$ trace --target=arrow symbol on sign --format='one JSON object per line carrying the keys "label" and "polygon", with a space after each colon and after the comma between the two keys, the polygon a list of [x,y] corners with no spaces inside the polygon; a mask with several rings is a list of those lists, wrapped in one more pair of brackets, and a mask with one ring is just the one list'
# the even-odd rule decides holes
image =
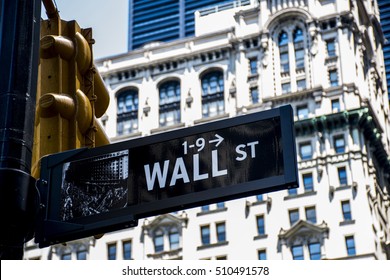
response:
{"label": "arrow symbol on sign", "polygon": [[224,139],[224,138],[217,134],[215,135],[216,137],[216,139],[210,140],[209,143],[213,143],[218,142],[214,145],[217,147],[221,144]]}

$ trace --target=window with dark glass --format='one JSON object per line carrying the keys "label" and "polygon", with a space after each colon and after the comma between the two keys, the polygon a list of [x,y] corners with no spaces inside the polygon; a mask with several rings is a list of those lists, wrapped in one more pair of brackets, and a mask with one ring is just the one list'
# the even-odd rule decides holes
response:
{"label": "window with dark glass", "polygon": [[347,185],[347,177],[346,168],[344,167],[340,167],[336,170],[338,170],[338,176],[340,185]]}
{"label": "window with dark glass", "polygon": [[332,57],[336,56],[336,53],[335,40],[333,39],[329,40],[327,40],[326,43],[327,53],[328,57]]}
{"label": "window with dark glass", "polygon": [[290,188],[292,189],[288,189],[288,195],[293,196],[293,195],[297,195],[297,188]]}
{"label": "window with dark glass", "polygon": [[290,225],[293,226],[299,219],[299,210],[297,209],[293,209],[295,210],[290,210],[289,213]]}
{"label": "window with dark glass", "polygon": [[253,74],[251,75],[257,74],[257,58],[250,58],[249,61],[250,70],[250,74]]}
{"label": "window with dark glass", "polygon": [[131,260],[132,256],[131,255],[131,251],[132,245],[131,241],[126,241],[122,243],[123,259],[126,260]]}
{"label": "window with dark glass", "polygon": [[216,208],[218,209],[222,209],[225,208],[225,203],[224,202],[220,202],[216,204]]}
{"label": "window with dark glass", "polygon": [[299,146],[300,155],[302,160],[304,160],[311,159],[313,155],[312,146],[310,142],[304,142],[306,143],[301,143]]}
{"label": "window with dark glass", "polygon": [[292,246],[291,248],[293,259],[294,260],[304,260],[303,247],[302,245],[294,245],[296,246]]}
{"label": "window with dark glass", "polygon": [[87,251],[84,249],[80,249],[82,250],[79,250],[76,252],[77,260],[86,260],[87,258]]}
{"label": "window with dark glass", "polygon": [[108,256],[108,260],[115,260],[116,258],[117,248],[116,244],[108,244],[107,246]]}
{"label": "window with dark glass", "polygon": [[308,118],[309,112],[308,106],[306,105],[301,105],[303,106],[298,106],[297,109],[297,115],[299,120],[305,119]]}
{"label": "window with dark glass", "polygon": [[345,140],[343,135],[339,135],[334,137],[334,148],[336,153],[344,153],[345,151]]}
{"label": "window with dark glass", "polygon": [[306,209],[305,207],[306,220],[314,224],[318,223],[317,222],[316,215],[316,211],[315,207],[307,207]]}
{"label": "window with dark glass", "polygon": [[180,238],[179,234],[175,229],[173,232],[172,230],[169,234],[170,249],[173,250],[177,249],[179,248],[179,244]]}
{"label": "window with dark glass", "polygon": [[352,220],[351,207],[350,203],[347,199],[347,201],[343,201],[341,202],[342,208],[343,217],[344,221],[348,221]]}
{"label": "window with dark glass", "polygon": [[138,104],[139,106],[138,91],[136,90],[127,90],[120,93],[117,98],[117,134],[120,135],[136,132],[138,131]]}
{"label": "window with dark glass", "polygon": [[259,95],[258,88],[256,87],[254,87],[250,89],[251,98],[252,104],[255,104],[259,102]]}
{"label": "window with dark glass", "polygon": [[217,225],[216,223],[217,235],[217,242],[222,242],[226,241],[226,228],[225,223],[218,223]]}
{"label": "window with dark glass", "polygon": [[210,244],[210,226],[208,225],[204,226],[201,226],[201,239],[202,245],[206,245]]}
{"label": "window with dark glass", "polygon": [[352,236],[347,236],[346,238],[345,236],[346,247],[348,256],[351,256],[356,255],[356,251],[354,237]]}
{"label": "window with dark glass", "polygon": [[288,34],[284,31],[280,33],[279,37],[279,41],[278,43],[279,47],[280,59],[280,63],[281,73],[288,73],[289,71],[289,62],[288,43]]}
{"label": "window with dark glass", "polygon": [[180,123],[181,119],[180,104],[181,97],[180,82],[176,81],[168,81],[159,86],[159,92],[159,122],[160,126],[168,126]]}
{"label": "window with dark glass", "polygon": [[164,251],[164,236],[162,231],[157,231],[155,235],[153,240],[154,242],[154,248],[156,253]]}
{"label": "window with dark glass", "polygon": [[310,192],[314,190],[313,183],[313,177],[312,173],[302,174],[304,188],[305,192]]}
{"label": "window with dark glass", "polygon": [[201,81],[202,85],[202,117],[211,117],[219,115],[224,113],[225,108],[224,107],[224,86],[223,73],[220,71],[215,71],[207,74],[203,76]]}
{"label": "window with dark glass", "polygon": [[71,254],[71,253],[65,253],[61,255],[61,260],[71,260],[72,259]]}
{"label": "window with dark glass", "polygon": [[282,86],[282,94],[290,93],[291,91],[291,86],[289,82],[288,83],[284,83],[280,86]]}
{"label": "window with dark glass", "polygon": [[265,228],[264,215],[261,215],[256,217],[257,223],[257,231],[258,235],[264,235],[265,233]]}
{"label": "window with dark glass", "polygon": [[333,87],[337,86],[339,85],[338,76],[337,70],[329,70],[329,76],[330,86]]}
{"label": "window with dark glass", "polygon": [[310,259],[313,260],[320,260],[321,258],[321,247],[320,243],[316,242],[318,243],[313,243],[309,244],[309,249]]}
{"label": "window with dark glass", "polygon": [[331,102],[332,112],[339,112],[341,108],[340,106],[340,102],[339,99],[335,99],[331,100]]}
{"label": "window with dark glass", "polygon": [[304,67],[304,48],[303,31],[299,28],[298,28],[294,31],[293,35],[293,39],[295,55],[295,66],[297,70],[305,68]]}
{"label": "window with dark glass", "polygon": [[266,250],[259,250],[258,253],[258,259],[261,260],[267,260]]}
{"label": "window with dark glass", "polygon": [[297,80],[297,91],[301,91],[306,89],[306,79],[301,79]]}

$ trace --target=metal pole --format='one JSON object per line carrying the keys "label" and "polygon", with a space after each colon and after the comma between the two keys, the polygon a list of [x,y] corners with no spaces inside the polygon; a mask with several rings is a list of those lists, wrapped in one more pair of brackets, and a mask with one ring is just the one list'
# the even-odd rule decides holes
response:
{"label": "metal pole", "polygon": [[0,236],[0,259],[23,259],[23,244],[34,236],[34,220],[38,205],[38,196],[35,185],[35,179],[30,176],[31,165],[36,97],[38,70],[41,0],[0,0],[0,221],[1,225]]}

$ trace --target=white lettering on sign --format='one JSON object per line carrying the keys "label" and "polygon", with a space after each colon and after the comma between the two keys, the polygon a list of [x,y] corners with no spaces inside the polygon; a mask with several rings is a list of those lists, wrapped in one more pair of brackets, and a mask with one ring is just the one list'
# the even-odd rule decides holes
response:
{"label": "white lettering on sign", "polygon": [[[155,185],[156,179],[160,188],[165,188],[168,174],[169,160],[165,160],[163,168],[162,170],[159,162],[154,163],[151,171],[149,164],[145,165],[144,164],[144,168],[147,186],[148,191],[152,191]],[[176,159],[174,167],[170,181],[169,186],[174,186],[178,180],[183,180],[184,183],[189,183],[190,181],[188,174],[187,168],[184,161],[182,157]],[[216,177],[227,175],[228,173],[227,169],[219,169],[218,156],[218,150],[213,150],[211,154],[211,167],[212,165],[211,176]],[[195,181],[204,180],[209,178],[209,173],[200,174],[200,165],[199,154],[193,154],[193,180]]]}
{"label": "white lettering on sign", "polygon": [[[170,161],[171,160],[165,160],[162,167],[159,162],[155,162],[152,167],[148,164],[144,165],[145,177],[148,191],[152,191],[154,189],[154,185],[157,183],[160,189],[165,188],[167,183]],[[193,181],[199,181],[208,179],[212,177],[226,176],[228,173],[228,169],[221,169],[218,160],[218,149],[211,150],[211,175],[210,172],[201,173],[200,168],[201,162],[199,153],[193,154],[192,159],[193,163],[192,178]],[[169,186],[171,187],[176,185],[177,181],[181,181],[184,183],[190,183],[189,171],[182,156],[178,157],[175,161],[172,173],[170,177]],[[250,156],[251,159],[256,158],[256,147],[259,143],[259,141],[254,141],[237,145],[235,149],[236,154],[235,161],[241,161],[246,160]],[[187,155],[188,150],[196,147],[198,152],[203,151],[207,143],[204,138],[198,138],[195,142],[195,144],[188,145],[187,141],[183,142],[184,155]],[[216,138],[208,141],[208,143],[215,143],[216,148],[221,144],[224,138],[217,134],[216,133]]]}
{"label": "white lettering on sign", "polygon": [[259,141],[253,141],[255,142],[250,142],[246,144],[241,144],[236,147],[236,153],[240,155],[241,156],[236,157],[237,162],[238,161],[242,161],[246,159],[247,157],[247,153],[245,150],[247,146],[249,146],[251,151],[251,158],[255,158],[256,156],[255,149],[255,145],[259,144]]}

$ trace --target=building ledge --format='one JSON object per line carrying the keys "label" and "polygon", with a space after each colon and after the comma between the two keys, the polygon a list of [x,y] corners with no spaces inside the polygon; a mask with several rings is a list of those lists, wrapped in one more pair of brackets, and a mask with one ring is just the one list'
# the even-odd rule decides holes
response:
{"label": "building ledge", "polygon": [[220,208],[212,210],[206,211],[202,211],[198,213],[197,212],[197,216],[203,216],[205,215],[218,213],[227,211],[227,207],[222,207],[224,208]]}
{"label": "building ledge", "polygon": [[212,248],[223,246],[225,246],[229,244],[229,242],[227,241],[222,241],[224,242],[220,242],[212,244],[202,245],[197,247],[197,250],[200,250]]}
{"label": "building ledge", "polygon": [[262,234],[260,235],[254,236],[253,240],[257,240],[266,239],[268,238],[268,235],[266,234]]}
{"label": "building ledge", "polygon": [[355,224],[355,220],[344,220],[346,221],[341,221],[339,224],[339,226],[342,226]]}
{"label": "building ledge", "polygon": [[318,193],[315,191],[308,191],[310,192],[306,192],[299,194],[289,195],[284,197],[284,200],[288,200],[292,199],[305,197],[310,196],[314,196]]}

